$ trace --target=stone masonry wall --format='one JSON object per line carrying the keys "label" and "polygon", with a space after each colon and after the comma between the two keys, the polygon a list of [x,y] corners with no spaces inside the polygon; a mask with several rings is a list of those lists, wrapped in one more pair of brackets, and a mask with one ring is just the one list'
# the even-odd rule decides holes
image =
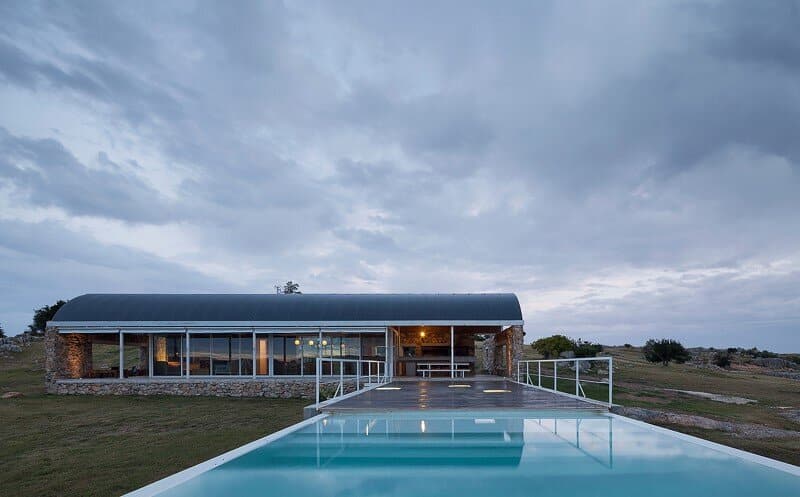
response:
{"label": "stone masonry wall", "polygon": [[[55,381],[48,393],[72,395],[155,395],[238,397],[299,398],[314,399],[316,391],[315,379],[290,379],[258,378],[254,379],[185,380],[160,381],[156,380],[121,380],[117,379],[84,381],[76,380]],[[325,381],[321,383],[321,391],[332,391],[336,389],[338,382]],[[355,386],[353,381],[345,382],[345,394],[353,391]]]}
{"label": "stone masonry wall", "polygon": [[45,353],[45,382],[48,393],[57,379],[89,377],[92,369],[92,346],[91,337],[79,334],[70,334],[62,335],[52,328],[45,331],[44,345]]}
{"label": "stone masonry wall", "polygon": [[513,326],[488,338],[483,344],[484,366],[488,373],[509,377],[514,377],[516,374],[516,367],[517,361],[521,360],[522,356],[524,333],[522,326]]}

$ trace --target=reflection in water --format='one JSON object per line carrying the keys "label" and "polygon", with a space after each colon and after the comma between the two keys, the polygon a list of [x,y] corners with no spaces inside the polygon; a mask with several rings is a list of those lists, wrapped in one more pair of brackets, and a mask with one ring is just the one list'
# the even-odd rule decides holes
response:
{"label": "reflection in water", "polygon": [[263,497],[293,495],[326,496],[438,496],[442,495],[519,497],[526,496],[604,495],[650,497],[681,495],[685,497],[719,495],[730,497],[759,495],[800,496],[800,478],[601,413],[581,412],[494,411],[478,412],[455,411],[413,412],[331,416],[235,459],[169,490],[163,495],[205,497],[253,494]]}

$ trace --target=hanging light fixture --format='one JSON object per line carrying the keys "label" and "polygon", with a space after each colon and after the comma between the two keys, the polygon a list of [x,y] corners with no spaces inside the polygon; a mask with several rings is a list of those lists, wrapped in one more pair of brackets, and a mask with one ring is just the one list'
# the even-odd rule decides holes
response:
{"label": "hanging light fixture", "polygon": [[322,343],[322,346],[327,346],[328,344],[327,340],[325,339],[323,339],[321,343]]}
{"label": "hanging light fixture", "polygon": [[301,344],[301,340],[299,338],[295,338],[294,343],[297,347],[298,346]]}
{"label": "hanging light fixture", "polygon": [[311,346],[313,346],[315,342],[313,341],[315,340],[312,339],[308,340],[308,344]]}

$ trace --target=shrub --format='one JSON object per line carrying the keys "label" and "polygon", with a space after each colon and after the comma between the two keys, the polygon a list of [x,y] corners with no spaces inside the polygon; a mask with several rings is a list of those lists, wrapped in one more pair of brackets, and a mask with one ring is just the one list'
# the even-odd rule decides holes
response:
{"label": "shrub", "polygon": [[713,360],[715,365],[722,368],[726,368],[730,366],[731,362],[729,355],[726,353],[721,353],[717,352],[714,356]]}
{"label": "shrub", "polygon": [[626,343],[622,346],[625,348],[632,348],[632,345],[630,343]]}
{"label": "shrub", "polygon": [[599,344],[595,344],[590,342],[586,342],[579,340],[575,345],[574,351],[575,357],[595,357],[599,353],[603,351],[603,346]]}
{"label": "shrub", "polygon": [[643,349],[644,357],[651,362],[659,362],[666,366],[672,361],[679,363],[683,363],[690,359],[691,355],[680,342],[672,339],[660,339],[662,340],[649,339],[646,343]]}
{"label": "shrub", "polygon": [[739,349],[735,347],[728,347],[727,350],[728,354],[732,354],[737,353]]}
{"label": "shrub", "polygon": [[542,338],[535,341],[530,345],[547,359],[553,357],[557,357],[564,351],[574,350],[576,346],[575,341],[563,335],[557,334],[550,337]]}

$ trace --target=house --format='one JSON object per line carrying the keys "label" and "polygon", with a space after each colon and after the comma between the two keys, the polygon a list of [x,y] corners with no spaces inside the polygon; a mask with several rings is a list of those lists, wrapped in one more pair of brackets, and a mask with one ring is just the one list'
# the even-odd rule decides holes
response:
{"label": "house", "polygon": [[[322,381],[379,374],[385,377],[468,377],[482,372],[511,377],[522,350],[523,322],[518,299],[514,294],[294,294],[284,295],[232,294],[86,294],[73,299],[63,306],[48,324],[45,338],[47,392],[59,394],[160,394],[282,397],[313,396],[318,370]],[[476,362],[476,338],[483,340],[483,358]],[[476,363],[484,365],[479,372]]]}

